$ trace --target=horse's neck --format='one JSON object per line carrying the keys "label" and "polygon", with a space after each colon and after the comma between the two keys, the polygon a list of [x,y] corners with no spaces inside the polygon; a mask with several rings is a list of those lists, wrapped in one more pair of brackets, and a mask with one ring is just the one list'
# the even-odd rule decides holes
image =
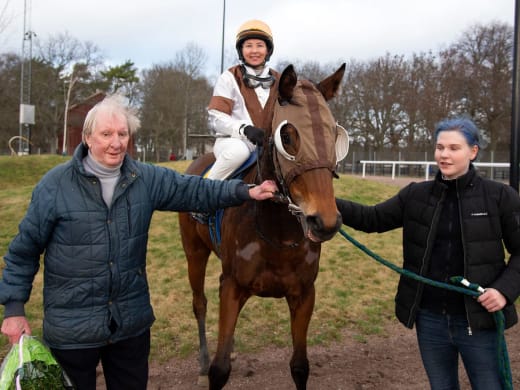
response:
{"label": "horse's neck", "polygon": [[[255,223],[257,232],[263,236],[265,240],[278,244],[282,242],[289,243],[298,243],[304,239],[302,229],[300,224],[296,217],[289,212],[288,205],[284,203],[276,202],[272,200],[259,201],[254,203]],[[281,192],[281,184],[277,182],[273,164],[268,155],[264,155],[260,157],[260,163],[255,165],[248,170],[243,179],[245,183],[258,184],[265,180],[275,180]],[[260,166],[260,174],[258,170]]]}
{"label": "horse's neck", "polygon": [[260,157],[259,165],[258,163],[251,166],[244,176],[243,181],[250,184],[260,184],[266,180],[270,180],[277,181],[276,175],[274,171],[274,166],[267,156],[263,156],[268,151],[264,151]]}
{"label": "horse's neck", "polygon": [[[276,220],[283,226],[296,225],[296,229],[300,231],[299,223],[293,215],[289,211],[287,204],[273,201],[273,200],[256,202],[257,216],[257,221],[260,223],[264,222],[271,224],[274,215]],[[277,180],[274,170],[274,166],[268,156],[262,156],[260,163],[260,174],[258,169],[258,165],[251,167],[244,177],[244,182],[252,184],[259,184],[266,180],[272,180],[276,182],[280,192],[282,190],[281,185]]]}

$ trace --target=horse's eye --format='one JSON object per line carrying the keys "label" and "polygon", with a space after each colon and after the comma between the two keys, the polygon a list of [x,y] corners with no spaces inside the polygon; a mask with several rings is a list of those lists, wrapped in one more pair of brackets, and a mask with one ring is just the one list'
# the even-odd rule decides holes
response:
{"label": "horse's eye", "polygon": [[300,142],[298,133],[295,127],[291,124],[287,124],[287,125],[283,127],[280,133],[280,139],[285,152],[292,156],[296,156],[298,151]]}

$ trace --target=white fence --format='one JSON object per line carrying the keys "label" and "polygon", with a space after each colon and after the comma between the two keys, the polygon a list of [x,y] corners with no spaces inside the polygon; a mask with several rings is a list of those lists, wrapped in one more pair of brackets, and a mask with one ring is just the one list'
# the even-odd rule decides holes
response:
{"label": "white fence", "polygon": [[[430,167],[432,166],[436,167],[436,161],[380,161],[366,160],[362,160],[358,163],[362,164],[362,177],[366,177],[366,165],[383,165],[383,167],[391,167],[391,172],[392,180],[394,180],[396,175],[396,166],[399,170],[401,166],[424,166],[425,180],[429,180],[430,171]],[[473,163],[476,167],[487,167],[492,169],[495,168],[509,168],[511,164],[507,163],[477,162]],[[493,178],[493,173],[491,173],[491,177]]]}

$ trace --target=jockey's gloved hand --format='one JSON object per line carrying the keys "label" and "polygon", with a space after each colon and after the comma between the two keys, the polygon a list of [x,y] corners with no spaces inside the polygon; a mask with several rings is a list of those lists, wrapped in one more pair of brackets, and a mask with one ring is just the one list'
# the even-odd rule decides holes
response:
{"label": "jockey's gloved hand", "polygon": [[255,145],[260,145],[263,143],[265,130],[250,125],[246,125],[243,131],[244,135],[248,138],[249,141]]}

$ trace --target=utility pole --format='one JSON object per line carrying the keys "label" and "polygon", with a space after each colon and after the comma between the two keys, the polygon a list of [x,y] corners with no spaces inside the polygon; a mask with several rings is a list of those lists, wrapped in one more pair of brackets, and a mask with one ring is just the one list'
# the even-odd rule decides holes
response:
{"label": "utility pole", "polygon": [[37,35],[31,31],[30,23],[31,15],[31,0],[24,0],[24,19],[23,28],[24,26],[22,45],[21,68],[20,106],[19,135],[19,155],[24,154],[25,148],[23,147],[24,137],[23,131],[25,126],[27,143],[26,149],[30,155],[30,150],[31,130],[30,126],[35,124],[35,106],[30,104],[31,96],[32,59],[32,38]]}

